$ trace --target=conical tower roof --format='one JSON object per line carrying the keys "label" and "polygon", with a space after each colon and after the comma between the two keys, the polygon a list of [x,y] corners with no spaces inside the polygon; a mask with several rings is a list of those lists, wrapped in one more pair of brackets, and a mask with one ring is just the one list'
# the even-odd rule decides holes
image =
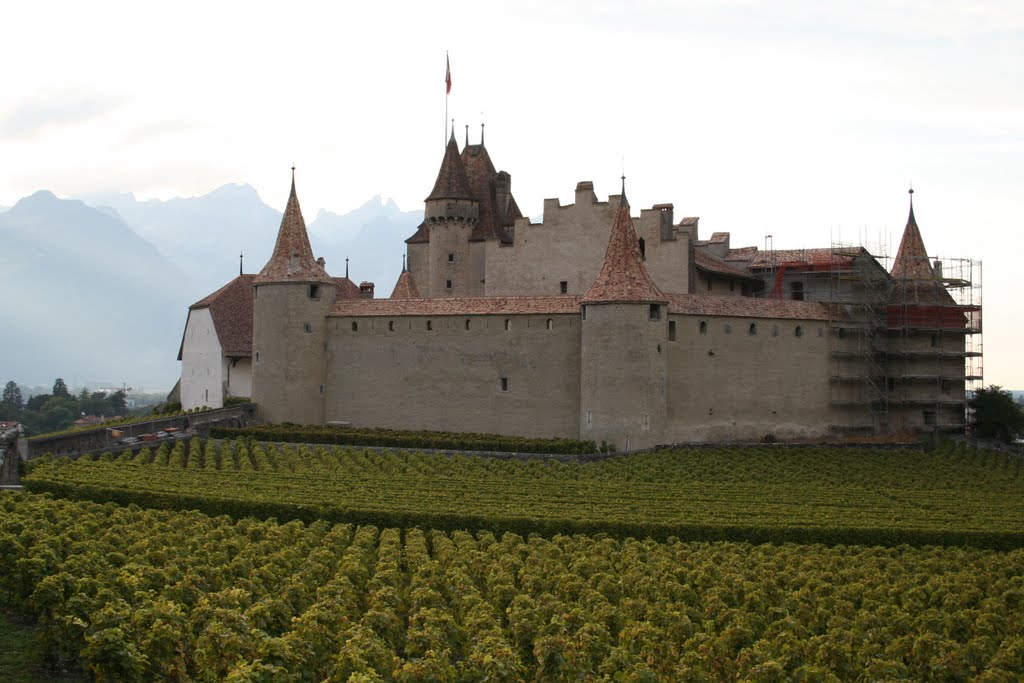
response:
{"label": "conical tower roof", "polygon": [[915,217],[912,198],[913,190],[910,190],[910,206],[908,220],[890,273],[896,280],[913,280],[932,279],[934,275],[926,249]]}
{"label": "conical tower roof", "polygon": [[470,200],[474,199],[465,168],[458,149],[453,130],[448,142],[443,160],[434,186],[432,191],[425,201],[444,199],[465,199]]}
{"label": "conical tower roof", "polygon": [[410,299],[419,298],[418,290],[412,277],[411,272],[406,269],[404,259],[403,260],[403,268],[399,278],[390,296],[391,299]]}
{"label": "conical tower roof", "polygon": [[646,303],[667,302],[667,298],[650,277],[644,265],[625,194],[623,189],[618,210],[615,216],[610,235],[602,268],[591,287],[583,298],[581,303]]}
{"label": "conical tower roof", "polygon": [[940,279],[936,277],[915,218],[912,197],[914,190],[910,189],[910,209],[907,223],[890,273],[895,281],[889,296],[889,304],[894,305],[947,305],[955,302]]}
{"label": "conical tower roof", "polygon": [[292,180],[290,194],[271,258],[255,278],[255,283],[290,282],[310,282],[335,284],[322,265],[314,258],[296,192],[293,167]]}

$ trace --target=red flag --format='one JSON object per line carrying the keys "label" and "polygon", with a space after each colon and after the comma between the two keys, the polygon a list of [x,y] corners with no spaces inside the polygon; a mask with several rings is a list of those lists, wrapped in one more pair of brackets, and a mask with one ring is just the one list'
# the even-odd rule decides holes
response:
{"label": "red flag", "polygon": [[450,93],[451,88],[451,84],[450,63],[446,53],[446,74],[445,78],[446,86],[446,95]]}

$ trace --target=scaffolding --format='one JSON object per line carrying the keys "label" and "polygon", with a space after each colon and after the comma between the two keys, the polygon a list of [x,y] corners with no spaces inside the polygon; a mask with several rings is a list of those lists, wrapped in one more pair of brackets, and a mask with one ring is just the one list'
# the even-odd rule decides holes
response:
{"label": "scaffolding", "polygon": [[973,419],[968,402],[973,393],[983,385],[982,266],[981,261],[965,258],[936,258],[929,274],[911,272],[894,280],[887,313],[888,341],[888,386],[889,402],[908,426],[923,421],[923,430],[932,432],[963,431],[972,429]]}

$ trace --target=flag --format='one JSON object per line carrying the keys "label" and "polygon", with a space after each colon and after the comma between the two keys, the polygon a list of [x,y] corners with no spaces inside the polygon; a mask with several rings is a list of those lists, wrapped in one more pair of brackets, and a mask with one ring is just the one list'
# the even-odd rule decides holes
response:
{"label": "flag", "polygon": [[445,78],[446,86],[446,95],[450,93],[451,88],[451,84],[450,63],[446,53],[446,74]]}

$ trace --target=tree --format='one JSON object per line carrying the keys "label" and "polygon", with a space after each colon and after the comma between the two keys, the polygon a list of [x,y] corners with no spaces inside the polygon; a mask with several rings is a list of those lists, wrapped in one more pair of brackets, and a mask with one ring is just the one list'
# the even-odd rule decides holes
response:
{"label": "tree", "polygon": [[72,397],[63,379],[61,378],[57,378],[53,386],[52,395],[57,397],[68,398]]}
{"label": "tree", "polygon": [[2,398],[2,402],[20,410],[25,406],[20,388],[14,381],[8,381],[3,390]]}
{"label": "tree", "polygon": [[1024,410],[1015,402],[1011,393],[994,384],[989,387],[978,389],[968,404],[974,410],[975,424],[975,432],[978,437],[996,439],[1005,443],[1010,443],[1024,435]]}

